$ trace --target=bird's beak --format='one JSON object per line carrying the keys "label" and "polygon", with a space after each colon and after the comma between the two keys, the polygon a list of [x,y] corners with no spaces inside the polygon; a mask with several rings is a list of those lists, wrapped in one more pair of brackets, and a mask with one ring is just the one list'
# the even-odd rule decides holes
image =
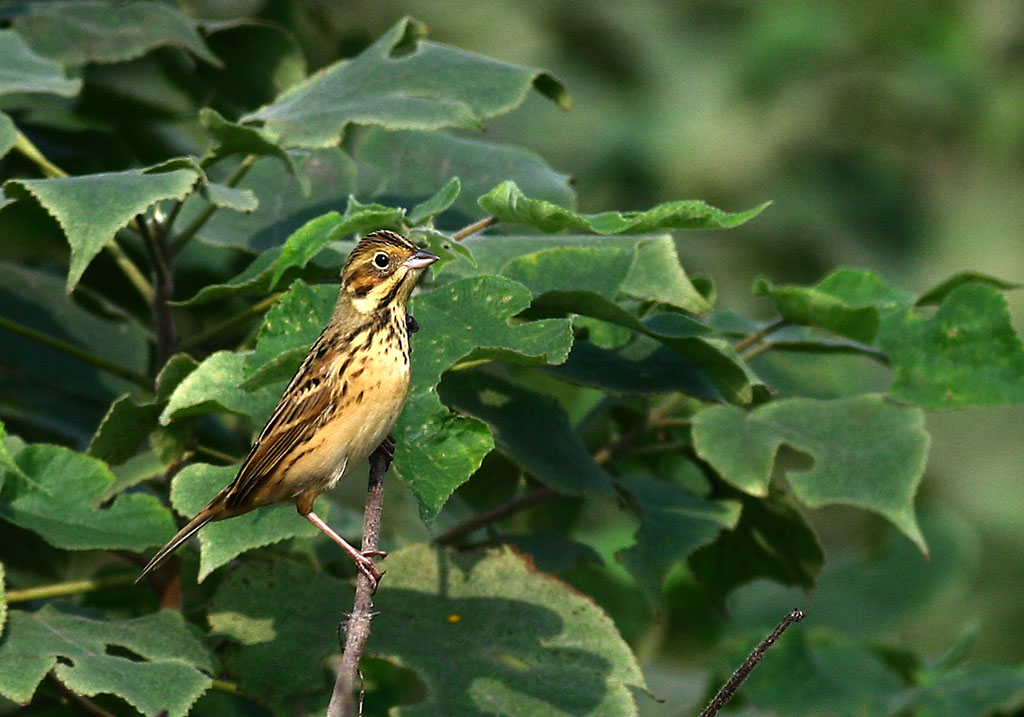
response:
{"label": "bird's beak", "polygon": [[439,257],[425,250],[419,249],[410,257],[404,262],[404,266],[413,270],[420,270],[425,268],[437,261]]}

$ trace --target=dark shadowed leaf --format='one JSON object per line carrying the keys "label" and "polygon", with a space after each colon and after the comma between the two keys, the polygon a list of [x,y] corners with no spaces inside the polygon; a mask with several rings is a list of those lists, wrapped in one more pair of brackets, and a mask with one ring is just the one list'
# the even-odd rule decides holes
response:
{"label": "dark shadowed leaf", "polygon": [[68,78],[63,67],[59,64],[36,54],[25,42],[21,36],[12,30],[0,30],[0,95],[15,93],[45,93],[68,97],[76,96],[82,87],[82,80]]}

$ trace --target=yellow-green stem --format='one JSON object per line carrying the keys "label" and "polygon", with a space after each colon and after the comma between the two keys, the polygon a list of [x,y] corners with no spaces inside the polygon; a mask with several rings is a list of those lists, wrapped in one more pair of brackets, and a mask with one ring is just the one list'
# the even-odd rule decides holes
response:
{"label": "yellow-green stem", "polygon": [[23,589],[7,591],[5,598],[8,604],[53,598],[94,592],[109,589],[134,585],[136,574],[127,574],[107,577],[57,583]]}

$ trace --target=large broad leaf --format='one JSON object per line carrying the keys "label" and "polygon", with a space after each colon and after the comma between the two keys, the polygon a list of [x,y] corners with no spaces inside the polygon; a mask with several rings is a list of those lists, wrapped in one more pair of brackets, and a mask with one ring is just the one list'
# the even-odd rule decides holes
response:
{"label": "large broad leaf", "polygon": [[[213,630],[239,644],[227,646],[223,660],[230,674],[237,678],[242,691],[286,714],[317,696],[325,700],[330,688],[323,662],[327,656],[339,650],[335,627],[344,619],[345,610],[351,610],[353,589],[348,583],[295,563],[277,561],[269,564],[247,564],[231,572],[219,586],[208,611],[208,620]],[[302,589],[301,609],[296,609],[296,588]]]}
{"label": "large broad leaf", "polygon": [[392,129],[439,129],[445,127],[479,128],[485,119],[511,111],[522,103],[532,86],[566,107],[569,99],[563,87],[552,76],[538,70],[520,67],[444,45],[418,40],[426,31],[422,26],[407,18],[401,21],[357,57],[336,63],[282,94],[275,102],[243,118],[245,122],[262,121],[267,131],[293,146],[324,147],[336,144],[348,123],[375,124]]}
{"label": "large broad leaf", "polygon": [[52,669],[57,678],[72,691],[83,695],[111,694],[119,696],[145,715],[165,714],[171,717],[180,717],[188,713],[191,706],[212,684],[209,674],[218,670],[212,657],[179,613],[163,611],[131,620],[108,621],[73,612],[69,609],[47,605],[37,612],[12,611],[0,647],[0,694],[16,702],[28,703],[43,679]]}
{"label": "large broad leaf", "polygon": [[250,417],[255,424],[262,425],[278,401],[284,386],[280,384],[271,384],[251,391],[240,388],[248,376],[246,369],[246,354],[220,350],[208,357],[177,386],[160,416],[161,425],[169,425],[173,419],[214,412],[230,412]]}
{"label": "large broad leaf", "polygon": [[501,181],[512,179],[531,195],[565,206],[573,206],[576,196],[569,184],[569,177],[552,169],[542,157],[527,149],[471,137],[453,136],[442,132],[390,131],[377,127],[370,129],[359,145],[355,155],[360,167],[360,188],[371,196],[415,200],[427,197],[453,176],[461,180],[461,193],[452,208],[465,218],[477,217],[484,214],[475,199]]}
{"label": "large broad leaf", "polygon": [[1019,712],[1024,703],[1024,670],[1017,666],[986,664],[960,666],[937,675],[929,675],[927,681],[908,693],[905,699],[899,703],[901,713],[920,715],[955,715],[959,717],[983,717],[994,714],[1011,714]]}
{"label": "large broad leaf", "polygon": [[668,482],[637,478],[619,481],[641,515],[641,524],[636,536],[635,544],[619,553],[619,558],[643,589],[649,600],[656,602],[665,578],[672,566],[701,546],[710,542],[724,529],[734,528],[740,516],[740,504],[735,501],[707,500],[684,488]]}
{"label": "large broad leaf", "polygon": [[[282,244],[291,235],[308,222],[329,212],[339,210],[342,200],[354,190],[356,169],[353,162],[340,148],[333,147],[313,151],[297,150],[288,153],[294,164],[294,171],[276,156],[264,156],[256,160],[236,187],[249,190],[256,196],[259,206],[254,212],[243,214],[236,212],[216,212],[203,226],[197,237],[209,243],[257,252]],[[179,226],[186,226],[207,208],[206,202],[197,197],[191,197],[185,202],[179,218]]]}
{"label": "large broad leaf", "polygon": [[37,533],[50,544],[66,550],[113,549],[137,550],[164,543],[175,531],[170,513],[154,496],[141,494],[121,495],[108,506],[103,505],[115,478],[106,465],[96,459],[60,446],[36,444],[24,448],[13,457],[30,482],[7,480],[3,489],[4,500],[0,502],[0,518]]}
{"label": "large broad leaf", "polygon": [[414,670],[428,687],[422,701],[394,708],[397,715],[460,715],[515,714],[575,715],[586,714],[636,715],[636,708],[629,687],[643,687],[643,678],[632,653],[608,616],[589,599],[556,579],[536,572],[528,563],[507,548],[464,554],[415,544],[389,556],[384,563],[387,573],[374,602],[380,614],[374,621],[368,651]]}
{"label": "large broad leaf", "polygon": [[210,51],[189,19],[173,6],[147,2],[127,4],[90,0],[69,2],[29,3],[27,12],[17,15],[14,20],[14,28],[37,53],[67,66],[83,65],[89,63],[116,63],[134,59],[157,47],[172,46],[184,48],[211,64],[220,65],[219,61]]}
{"label": "large broad leaf", "polygon": [[753,496],[766,496],[778,448],[784,443],[814,459],[814,466],[806,471],[789,471],[788,479],[797,498],[812,507],[838,503],[861,507],[883,515],[926,552],[926,544],[915,519],[913,499],[925,466],[929,438],[923,427],[924,418],[922,410],[897,404],[880,395],[871,394],[836,400],[794,399],[775,401],[748,412],[734,406],[712,406],[695,415],[692,430],[694,446],[699,456],[710,463],[727,482]]}
{"label": "large broad leaf", "polygon": [[489,374],[474,372],[470,375],[458,373],[448,376],[439,388],[442,398],[460,412],[478,418],[489,425],[494,435],[496,446],[517,464],[545,484],[562,493],[577,495],[612,492],[612,478],[598,465],[573,427],[564,409],[555,400]]}
{"label": "large broad leaf", "polygon": [[784,585],[794,585],[810,591],[821,573],[825,556],[816,535],[801,515],[782,494],[773,494],[763,498],[743,497],[739,523],[721,532],[712,544],[700,548],[689,557],[689,565],[700,584],[717,605],[724,608],[726,597],[735,587],[764,577]]}
{"label": "large broad leaf", "polygon": [[[2,158],[15,146],[17,139],[17,128],[13,121],[7,114],[0,112],[0,158]],[[0,200],[0,206],[2,206],[2,200]]]}
{"label": "large broad leaf", "polygon": [[201,170],[184,167],[175,169],[159,166],[150,168],[99,174],[47,179],[12,179],[3,184],[4,193],[13,197],[32,196],[59,222],[71,247],[71,258],[66,287],[69,292],[75,288],[88,265],[117,232],[155,203],[167,199],[183,199],[202,178]]}
{"label": "large broad leaf", "polygon": [[[198,578],[200,582],[212,572],[246,551],[294,537],[314,537],[318,529],[288,506],[275,506],[259,509],[224,521],[207,524],[199,533],[201,551]],[[238,466],[214,466],[206,464],[194,464],[185,468],[175,476],[171,491],[171,502],[177,512],[190,520],[222,489],[232,481],[238,471]],[[316,506],[319,515],[326,520],[326,505],[321,503]]]}
{"label": "large broad leaf", "polygon": [[944,408],[974,405],[993,405],[1024,402],[1024,347],[1013,326],[1006,300],[997,288],[984,283],[965,283],[949,291],[935,312],[912,310],[885,321],[877,343],[890,353],[895,376],[891,390],[897,397],[930,408]]}
{"label": "large broad leaf", "polygon": [[434,517],[454,490],[470,476],[494,445],[486,426],[476,420],[452,415],[438,400],[436,387],[442,373],[460,359],[477,351],[477,355],[514,359],[522,357],[537,363],[559,363],[565,360],[572,342],[569,321],[557,319],[515,323],[509,320],[530,305],[530,292],[520,284],[495,276],[483,276],[457,281],[416,297],[411,308],[423,330],[412,338],[412,387],[407,405],[393,432],[397,440],[395,467],[419,501],[422,516]]}
{"label": "large broad leaf", "polygon": [[279,159],[290,173],[294,175],[298,173],[294,157],[261,131],[255,128],[226,120],[222,115],[210,108],[203,108],[199,114],[200,121],[210,135],[212,142],[203,159],[203,167],[227,157],[237,155],[251,155],[273,157]]}
{"label": "large broad leaf", "polygon": [[625,212],[611,211],[594,214],[580,214],[542,199],[530,197],[523,193],[513,180],[503,182],[479,198],[479,206],[502,222],[532,226],[545,232],[554,232],[566,229],[601,234],[643,233],[672,228],[696,228],[703,229],[736,227],[754,217],[767,207],[766,203],[745,212],[731,213],[718,209],[698,200],[668,202],[642,212]]}
{"label": "large broad leaf", "polygon": [[44,58],[32,51],[19,34],[11,30],[0,30],[0,95],[15,93],[46,93],[69,97],[75,96],[80,91],[82,84],[81,79],[69,79],[60,64]]}

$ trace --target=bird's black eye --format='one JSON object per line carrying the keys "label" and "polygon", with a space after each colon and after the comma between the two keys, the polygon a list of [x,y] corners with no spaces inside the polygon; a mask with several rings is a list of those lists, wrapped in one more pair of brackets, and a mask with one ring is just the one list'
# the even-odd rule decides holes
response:
{"label": "bird's black eye", "polygon": [[390,262],[390,256],[385,252],[379,252],[375,254],[373,259],[373,263],[377,268],[381,269],[385,269],[389,266]]}

